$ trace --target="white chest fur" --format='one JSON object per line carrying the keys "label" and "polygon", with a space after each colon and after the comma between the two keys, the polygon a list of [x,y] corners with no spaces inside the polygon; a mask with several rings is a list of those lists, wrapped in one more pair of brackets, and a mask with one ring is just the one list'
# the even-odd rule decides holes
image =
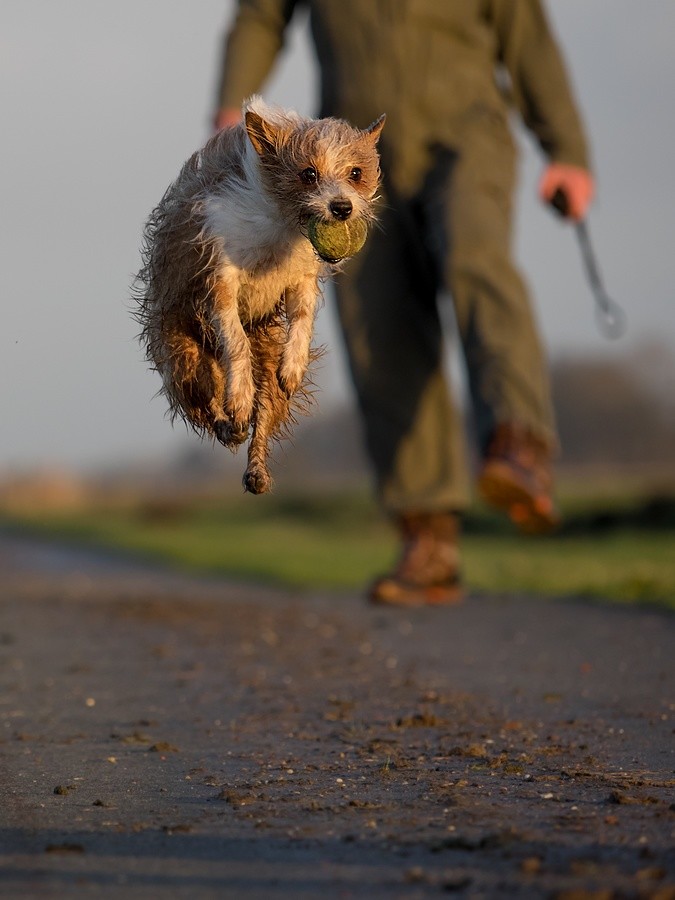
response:
{"label": "white chest fur", "polygon": [[250,270],[229,266],[229,278],[233,279],[236,292],[239,315],[242,321],[254,321],[263,317],[272,311],[287,292],[295,293],[309,289],[318,291],[317,279],[321,265],[307,239],[301,238],[293,248],[281,253],[272,254],[269,259]]}
{"label": "white chest fur", "polygon": [[310,282],[316,292],[318,276],[324,267],[307,238],[297,228],[290,230],[287,222],[280,221],[278,211],[266,197],[251,189],[251,184],[230,184],[228,191],[208,197],[204,205],[206,236],[216,249],[219,258],[218,273],[235,297],[241,321],[255,321],[272,311],[286,292],[308,291]]}

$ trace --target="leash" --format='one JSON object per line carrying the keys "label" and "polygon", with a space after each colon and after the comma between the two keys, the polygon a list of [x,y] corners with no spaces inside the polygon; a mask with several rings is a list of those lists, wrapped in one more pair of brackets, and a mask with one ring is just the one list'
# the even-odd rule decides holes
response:
{"label": "leash", "polygon": [[[605,289],[591,240],[589,228],[586,219],[574,223],[575,231],[579,245],[586,275],[592,291],[595,302],[596,321],[600,330],[607,338],[616,339],[622,336],[626,330],[626,317],[622,307],[610,297]],[[558,189],[551,199],[550,204],[560,215],[565,216],[568,210],[568,203],[567,198],[562,190]]]}

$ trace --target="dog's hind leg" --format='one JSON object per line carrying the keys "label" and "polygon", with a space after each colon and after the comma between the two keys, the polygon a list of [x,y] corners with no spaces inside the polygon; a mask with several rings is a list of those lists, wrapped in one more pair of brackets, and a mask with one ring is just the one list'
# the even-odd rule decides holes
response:
{"label": "dog's hind leg", "polygon": [[234,429],[224,410],[226,378],[220,365],[212,353],[193,337],[176,331],[166,337],[157,367],[162,376],[164,384],[163,390],[169,401],[173,413],[181,416],[197,430],[212,432],[220,442],[233,449],[247,438],[248,428],[243,433]]}
{"label": "dog's hind leg", "polygon": [[272,488],[272,480],[267,463],[270,441],[279,431],[281,427],[289,419],[289,399],[280,387],[278,379],[278,370],[286,332],[284,324],[277,320],[265,324],[252,332],[250,336],[256,387],[256,395],[252,434],[248,449],[248,464],[243,478],[244,490],[256,494],[265,493]]}

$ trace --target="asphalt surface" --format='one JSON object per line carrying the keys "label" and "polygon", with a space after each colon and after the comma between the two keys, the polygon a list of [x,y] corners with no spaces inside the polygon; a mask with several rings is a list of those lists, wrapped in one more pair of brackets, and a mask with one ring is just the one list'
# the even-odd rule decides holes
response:
{"label": "asphalt surface", "polygon": [[359,596],[287,592],[175,574],[124,560],[4,537],[0,541],[0,897],[248,898],[456,897],[674,900],[675,890],[675,616],[663,611],[521,597],[471,596],[461,608],[393,612],[369,608]]}

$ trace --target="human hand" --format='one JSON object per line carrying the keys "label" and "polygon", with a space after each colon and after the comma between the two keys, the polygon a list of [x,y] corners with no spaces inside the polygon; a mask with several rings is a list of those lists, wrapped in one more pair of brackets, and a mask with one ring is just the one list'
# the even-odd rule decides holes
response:
{"label": "human hand", "polygon": [[241,121],[242,115],[240,109],[235,107],[226,107],[218,110],[214,117],[213,123],[215,133],[223,129],[237,124]]}
{"label": "human hand", "polygon": [[562,208],[556,204],[556,209],[567,218],[577,221],[584,219],[595,192],[595,183],[592,174],[584,168],[567,164],[553,162],[548,165],[540,179],[539,188],[539,195],[544,203],[551,203],[558,192],[563,195],[565,203]]}

